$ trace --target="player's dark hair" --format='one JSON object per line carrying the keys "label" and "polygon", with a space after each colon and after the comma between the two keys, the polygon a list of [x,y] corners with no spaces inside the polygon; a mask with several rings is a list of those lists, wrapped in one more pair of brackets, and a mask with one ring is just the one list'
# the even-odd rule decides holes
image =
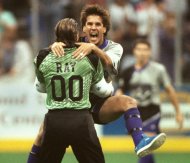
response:
{"label": "player's dark hair", "polygon": [[67,47],[71,47],[75,46],[75,42],[77,41],[79,32],[78,25],[78,24],[74,19],[68,18],[67,18],[60,20],[56,25],[55,27],[56,41],[65,43]]}
{"label": "player's dark hair", "polygon": [[151,44],[150,43],[147,39],[141,38],[137,39],[133,42],[132,47],[133,50],[138,44],[144,44],[148,46],[150,48],[151,48]]}
{"label": "player's dark hair", "polygon": [[103,26],[106,27],[106,31],[104,35],[105,35],[105,37],[110,29],[110,15],[108,11],[109,10],[107,10],[102,7],[98,5],[88,5],[84,7],[81,12],[80,18],[82,25],[82,29],[85,26],[87,19],[88,16],[93,15],[97,15],[101,17],[102,19]]}

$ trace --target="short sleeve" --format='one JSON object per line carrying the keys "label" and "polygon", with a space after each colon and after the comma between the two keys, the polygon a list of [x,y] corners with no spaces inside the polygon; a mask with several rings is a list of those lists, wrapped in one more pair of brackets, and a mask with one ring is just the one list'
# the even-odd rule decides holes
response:
{"label": "short sleeve", "polygon": [[164,86],[165,87],[166,87],[171,84],[171,81],[169,76],[167,72],[165,67],[162,65],[161,64],[160,71],[160,81],[161,83],[160,84]]}
{"label": "short sleeve", "polygon": [[109,44],[109,48],[107,49],[105,49],[105,53],[109,56],[112,62],[113,68],[112,72],[109,73],[112,73],[114,75],[116,75],[118,72],[118,68],[120,63],[120,59],[121,59],[123,53],[123,49],[121,45],[117,43],[112,42]]}
{"label": "short sleeve", "polygon": [[98,59],[98,63],[97,67],[93,76],[92,84],[95,84],[99,82],[103,77],[104,73],[102,64],[99,58]]}
{"label": "short sleeve", "polygon": [[45,82],[44,79],[42,72],[40,71],[38,66],[37,65],[37,59],[39,58],[35,57],[34,62],[35,73],[37,78],[40,83],[44,83]]}

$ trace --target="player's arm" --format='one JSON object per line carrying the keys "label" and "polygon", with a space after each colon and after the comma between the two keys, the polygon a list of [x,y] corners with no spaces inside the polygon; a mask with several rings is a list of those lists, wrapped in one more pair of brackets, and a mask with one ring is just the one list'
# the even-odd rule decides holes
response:
{"label": "player's arm", "polygon": [[[82,43],[75,43],[80,46],[73,54],[73,56],[77,59],[81,59],[92,52],[92,51],[101,59],[103,64],[108,67],[112,65],[112,62],[109,56],[95,45],[92,43],[86,43],[80,42]],[[54,43],[50,46],[50,47],[53,53],[58,56],[64,55],[64,48],[65,44],[61,42],[56,42]]]}
{"label": "player's arm", "polygon": [[171,85],[169,85],[165,87],[165,89],[169,97],[171,102],[173,105],[175,109],[176,115],[176,121],[178,122],[179,126],[179,128],[182,128],[183,122],[183,116],[180,110],[179,103],[177,97],[176,92],[173,86]]}
{"label": "player's arm", "polygon": [[176,121],[178,122],[179,126],[179,128],[182,128],[183,122],[183,116],[180,110],[179,102],[178,101],[176,92],[170,81],[169,76],[164,66],[162,68],[161,66],[161,71],[160,75],[161,73],[160,77],[161,75],[161,80],[164,86],[169,98],[171,102],[174,107],[176,114]]}
{"label": "player's arm", "polygon": [[90,92],[95,94],[96,95],[100,97],[107,97],[112,95],[114,90],[112,83],[113,82],[107,83],[106,81],[104,77],[103,77],[99,82],[91,86],[91,90]]}
{"label": "player's arm", "polygon": [[36,76],[35,83],[34,82],[37,91],[41,93],[46,93],[45,81],[42,73],[40,70],[40,66],[43,61],[48,54],[50,50],[51,49],[46,49],[48,48],[40,50],[38,55],[37,56],[36,58],[35,56],[34,63],[35,72]]}
{"label": "player's arm", "polygon": [[[109,48],[110,49],[105,52],[94,44],[92,43],[84,43],[80,42],[82,43],[75,43],[80,46],[73,54],[73,56],[77,59],[81,59],[92,52],[98,56],[101,60],[105,69],[109,72],[115,74],[117,73],[118,65],[120,60],[123,53],[123,49],[121,45],[116,43],[112,43],[109,47]],[[51,49],[55,55],[59,56],[64,55],[64,48],[62,47],[66,46],[62,43],[60,42],[56,42],[51,45]]]}
{"label": "player's arm", "polygon": [[[123,49],[121,45],[117,43],[111,42],[113,43],[109,44],[109,50],[105,50],[107,51],[105,52],[94,44],[92,43],[77,43],[80,47],[73,53],[74,57],[81,57],[81,58],[89,54],[92,52],[100,58],[102,62],[104,69],[106,69],[109,74],[117,74],[118,65],[120,60],[123,53]],[[82,53],[82,57],[81,56]]]}
{"label": "player's arm", "polygon": [[[91,86],[91,93],[93,93],[100,97],[106,97],[110,96],[113,92],[114,90],[113,86],[111,82],[109,83],[107,83],[105,79],[102,74],[103,74],[102,67],[101,69],[101,64],[100,61],[97,69],[101,70],[97,72],[96,73],[96,77],[94,77],[100,81],[97,82],[95,79],[94,81],[98,83],[96,83]],[[37,76],[35,80],[35,85],[38,92],[42,93],[46,93],[45,83],[44,85],[44,83],[39,81],[38,78],[41,78],[40,71],[39,73],[37,69],[36,72],[36,74]],[[101,79],[98,78],[101,76]]]}
{"label": "player's arm", "polygon": [[107,97],[111,95],[112,95],[114,89],[112,84],[111,82],[107,83],[104,77],[104,72],[102,64],[100,60],[100,58],[93,54],[90,54],[88,57],[89,60],[91,61],[93,72],[91,87],[91,88],[90,92],[95,94],[96,95],[100,97]]}
{"label": "player's arm", "polygon": [[92,43],[86,43],[80,42],[82,43],[75,43],[80,46],[73,54],[73,55],[75,58],[79,58],[82,53],[82,57],[80,58],[84,57],[92,52],[98,56],[101,60],[103,64],[104,67],[108,67],[112,66],[112,62],[110,57],[102,50],[94,44]]}
{"label": "player's arm", "polygon": [[66,45],[62,42],[54,42],[53,44],[49,46],[49,47],[56,56],[60,56],[59,57],[64,55],[64,48]]}
{"label": "player's arm", "polygon": [[46,90],[44,80],[42,75],[41,74],[41,73],[38,68],[36,62],[36,58],[34,61],[35,70],[36,78],[34,83],[37,91],[41,93],[46,93]]}
{"label": "player's arm", "polygon": [[36,76],[35,82],[36,83],[34,83],[37,91],[41,93],[46,93],[46,88],[44,83],[39,82],[37,77]]}

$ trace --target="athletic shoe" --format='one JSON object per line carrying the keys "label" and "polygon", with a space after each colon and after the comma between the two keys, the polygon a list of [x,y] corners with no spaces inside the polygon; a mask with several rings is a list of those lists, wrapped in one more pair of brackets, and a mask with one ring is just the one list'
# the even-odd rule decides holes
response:
{"label": "athletic shoe", "polygon": [[166,139],[166,135],[165,133],[161,133],[155,136],[149,137],[145,135],[143,135],[143,137],[139,144],[136,146],[135,151],[137,155],[137,156],[142,157],[143,157],[149,154],[153,151],[157,149],[164,144],[164,143]]}

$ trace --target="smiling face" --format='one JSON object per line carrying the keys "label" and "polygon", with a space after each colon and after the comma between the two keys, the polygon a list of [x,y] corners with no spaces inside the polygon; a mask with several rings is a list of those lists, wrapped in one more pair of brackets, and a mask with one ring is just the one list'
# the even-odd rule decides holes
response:
{"label": "smiling face", "polygon": [[106,29],[103,24],[102,19],[100,16],[96,15],[89,15],[87,18],[85,25],[83,27],[83,31],[86,35],[88,39],[89,42],[94,44],[98,46],[102,44],[104,40],[104,34],[106,31]]}

